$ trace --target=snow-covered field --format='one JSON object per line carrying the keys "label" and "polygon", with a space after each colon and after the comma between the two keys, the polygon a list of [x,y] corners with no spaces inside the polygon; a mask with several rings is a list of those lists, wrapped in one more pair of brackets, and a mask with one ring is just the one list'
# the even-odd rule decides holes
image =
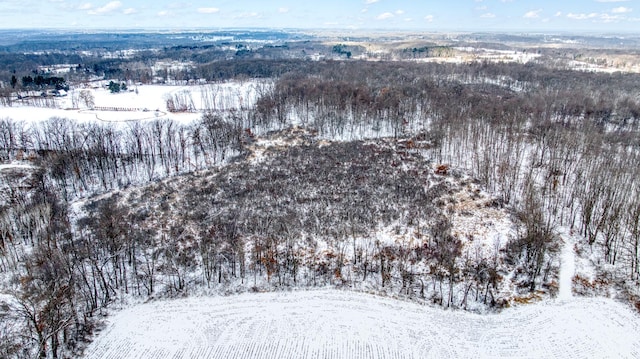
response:
{"label": "snow-covered field", "polygon": [[631,358],[640,356],[640,317],[622,304],[604,298],[588,298],[554,301],[508,309],[499,314],[480,315],[459,311],[449,311],[367,294],[333,290],[317,290],[281,293],[245,294],[227,297],[199,297],[142,304],[122,311],[110,318],[106,328],[87,349],[85,358],[363,358]]}
{"label": "snow-covered field", "polygon": [[[54,99],[56,108],[42,107],[37,107],[28,103],[24,104],[17,101],[11,106],[0,107],[0,118],[9,118],[16,121],[35,122],[45,121],[53,117],[67,118],[81,122],[120,122],[150,120],[161,118],[171,119],[185,123],[191,122],[201,118],[202,114],[206,109],[229,110],[240,110],[244,108],[252,107],[263,89],[271,85],[267,82],[258,80],[240,82],[233,81],[221,83],[185,86],[167,85],[130,85],[129,90],[119,93],[112,93],[99,83],[92,87],[70,89],[67,96]],[[192,112],[170,113],[167,108],[167,99],[177,97],[192,106]],[[94,99],[94,109],[89,108],[78,95],[83,91],[88,91]],[[108,108],[119,108],[119,111],[108,110]]]}

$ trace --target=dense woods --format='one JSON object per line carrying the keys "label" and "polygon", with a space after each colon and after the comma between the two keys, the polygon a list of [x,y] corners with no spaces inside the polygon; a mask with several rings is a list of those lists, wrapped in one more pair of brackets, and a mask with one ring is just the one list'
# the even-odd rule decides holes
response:
{"label": "dense woods", "polygon": [[[132,122],[123,127],[55,118],[36,124],[0,119],[0,158],[5,162],[28,160],[32,167],[4,170],[0,219],[0,271],[9,291],[6,307],[0,307],[0,320],[21,324],[3,327],[0,357],[60,357],[81,347],[105,307],[122,296],[156,297],[181,295],[199,291],[224,292],[332,285],[390,293],[445,306],[469,309],[507,305],[507,299],[498,295],[509,280],[523,297],[543,291],[553,295],[560,227],[581,235],[595,258],[600,282],[616,286],[637,302],[640,258],[639,116],[638,75],[577,72],[533,64],[375,62],[235,59],[198,65],[183,76],[214,81],[236,77],[273,78],[273,86],[266,87],[254,107],[233,111],[211,109],[198,121],[188,125],[166,120]],[[454,206],[464,194],[480,205],[513,215],[514,233],[494,248],[474,247],[452,233],[452,216],[465,214]],[[271,149],[257,148],[258,138],[283,144]],[[373,236],[380,228],[387,228],[394,241]]]}

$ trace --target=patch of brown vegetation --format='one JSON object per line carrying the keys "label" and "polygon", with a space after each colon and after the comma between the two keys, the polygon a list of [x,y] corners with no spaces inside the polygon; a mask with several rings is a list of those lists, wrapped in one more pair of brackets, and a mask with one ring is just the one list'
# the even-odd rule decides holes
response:
{"label": "patch of brown vegetation", "polygon": [[530,304],[538,301],[542,299],[545,292],[541,291],[538,290],[527,294],[522,296],[519,296],[511,298],[510,302],[516,304]]}
{"label": "patch of brown vegetation", "polygon": [[434,172],[435,174],[440,175],[447,175],[449,170],[449,165],[445,164],[441,164],[437,166],[435,171]]}
{"label": "patch of brown vegetation", "polygon": [[609,279],[602,275],[598,275],[595,279],[591,280],[583,276],[579,275],[575,275],[573,279],[573,287],[576,294],[581,295],[606,295],[610,286],[610,282]]}

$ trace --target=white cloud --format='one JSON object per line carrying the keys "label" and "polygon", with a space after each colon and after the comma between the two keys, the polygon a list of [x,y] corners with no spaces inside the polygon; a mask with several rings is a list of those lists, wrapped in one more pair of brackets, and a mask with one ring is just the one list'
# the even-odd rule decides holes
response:
{"label": "white cloud", "polygon": [[428,15],[424,17],[424,21],[425,20],[428,22],[432,22],[434,20],[434,16],[432,15]]}
{"label": "white cloud", "polygon": [[128,15],[137,13],[137,10],[134,8],[127,8],[123,10],[123,14]]}
{"label": "white cloud", "polygon": [[539,10],[533,10],[528,12],[523,15],[524,18],[531,18],[529,19],[539,18],[542,11],[542,9],[537,9]]}
{"label": "white cloud", "polygon": [[581,20],[597,18],[600,15],[597,13],[588,13],[590,14],[582,13],[578,14],[570,13],[568,15],[567,13],[567,18],[573,19],[576,20]]}
{"label": "white cloud", "polygon": [[562,16],[563,13],[560,11],[559,11],[553,16],[558,17]]}
{"label": "white cloud", "polygon": [[245,12],[235,16],[233,17],[237,19],[240,18],[261,18],[262,16],[260,13],[256,12]]}
{"label": "white cloud", "polygon": [[475,10],[482,11],[484,11],[488,9],[489,8],[485,5],[481,6],[479,6],[475,8]]}
{"label": "white cloud", "polygon": [[161,11],[156,14],[161,17],[162,17],[166,16],[170,14],[169,11],[165,10]]}
{"label": "white cloud", "polygon": [[119,1],[111,1],[103,6],[89,11],[89,14],[94,15],[106,14],[107,13],[112,12],[122,7],[122,3]]}
{"label": "white cloud", "polygon": [[381,0],[365,0],[365,4],[369,5],[372,4],[379,2]]}
{"label": "white cloud", "polygon": [[90,3],[85,3],[81,5],[78,8],[81,10],[89,10],[94,6]]}
{"label": "white cloud", "polygon": [[623,7],[617,7],[615,8],[614,8],[610,11],[613,13],[621,14],[622,13],[628,13],[632,12],[632,10],[631,8]]}
{"label": "white cloud", "polygon": [[607,13],[580,13],[576,14],[572,13],[567,14],[567,18],[578,20],[592,20],[593,22],[606,23],[610,23],[617,22],[625,20],[630,20],[624,15],[614,15]]}
{"label": "white cloud", "polygon": [[607,23],[616,22],[623,19],[625,17],[617,15],[601,14],[600,16],[600,20],[602,20],[602,22]]}
{"label": "white cloud", "polygon": [[205,8],[199,8],[197,9],[198,13],[205,14],[212,14],[217,13],[221,10],[218,8],[212,7],[209,7]]}
{"label": "white cloud", "polygon": [[495,14],[491,13],[486,13],[479,16],[482,18],[495,18],[496,16]]}
{"label": "white cloud", "polygon": [[394,17],[394,14],[389,12],[385,12],[377,16],[376,19],[381,20],[389,19]]}
{"label": "white cloud", "polygon": [[399,10],[401,9],[395,11],[396,16],[397,15],[401,15],[404,14],[404,10]]}
{"label": "white cloud", "polygon": [[289,8],[285,7],[280,7],[278,10],[279,13],[287,13],[289,12]]}

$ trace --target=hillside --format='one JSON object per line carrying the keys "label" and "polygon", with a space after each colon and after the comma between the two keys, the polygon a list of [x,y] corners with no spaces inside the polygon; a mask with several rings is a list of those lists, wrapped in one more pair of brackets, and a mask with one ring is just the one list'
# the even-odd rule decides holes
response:
{"label": "hillside", "polygon": [[430,143],[423,136],[402,140],[387,139],[345,142],[332,142],[316,138],[313,132],[298,127],[260,137],[247,135],[242,155],[217,169],[173,177],[163,181],[90,200],[77,209],[78,226],[92,249],[113,258],[111,268],[99,269],[123,285],[122,291],[148,296],[162,296],[203,291],[224,292],[332,285],[393,293],[450,307],[479,308],[506,305],[521,293],[529,296],[530,288],[538,289],[537,296],[555,292],[557,286],[549,271],[558,266],[556,256],[552,251],[543,260],[548,269],[540,275],[531,275],[528,261],[519,259],[522,249],[518,243],[523,226],[500,202],[483,191],[470,177],[445,165],[434,164],[423,156]]}

